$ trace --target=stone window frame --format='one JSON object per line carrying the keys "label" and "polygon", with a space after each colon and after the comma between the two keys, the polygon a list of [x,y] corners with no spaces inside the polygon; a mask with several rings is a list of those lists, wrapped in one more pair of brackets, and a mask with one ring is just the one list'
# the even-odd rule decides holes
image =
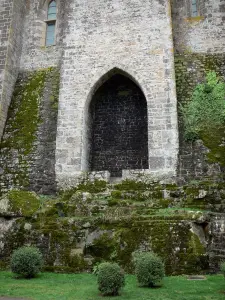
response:
{"label": "stone window frame", "polygon": [[[58,39],[57,35],[58,29],[58,16],[59,12],[58,10],[59,0],[54,0],[56,3],[56,19],[53,19],[49,20],[48,17],[49,6],[50,4],[53,0],[42,0],[39,7],[39,20],[41,21],[42,25],[41,35],[40,40],[41,38],[40,45],[42,47],[53,47],[57,45],[57,39]],[[55,23],[55,27],[54,44],[50,45],[46,45],[47,29],[47,24],[51,22],[53,22]]]}
{"label": "stone window frame", "polygon": [[195,15],[193,15],[192,10],[192,6],[193,0],[185,0],[185,5],[186,15],[185,20],[188,22],[200,22],[204,20],[205,18],[205,0],[194,0],[196,1],[197,9],[197,14]]}
{"label": "stone window frame", "polygon": [[[191,19],[204,19],[205,9],[205,0],[186,0],[185,2],[186,4],[187,17]],[[197,10],[197,12],[198,13],[194,14],[192,4],[193,6],[193,1],[195,1],[196,6]]]}
{"label": "stone window frame", "polygon": [[[45,27],[45,46],[48,47],[56,45],[56,36],[57,20],[57,1],[55,0],[51,0],[47,1],[46,17],[47,17],[45,21],[46,26]],[[47,33],[48,27],[50,24],[54,24],[55,27],[54,32],[54,43],[49,45],[47,45]],[[50,6],[52,2],[55,2],[56,4],[56,15],[55,19],[49,18],[49,12]]]}

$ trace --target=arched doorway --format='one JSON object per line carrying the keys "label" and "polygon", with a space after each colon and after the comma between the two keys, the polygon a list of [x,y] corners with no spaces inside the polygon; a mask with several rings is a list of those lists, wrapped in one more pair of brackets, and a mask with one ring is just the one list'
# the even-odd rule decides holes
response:
{"label": "arched doorway", "polygon": [[97,171],[108,170],[113,177],[122,177],[122,169],[148,169],[148,141],[147,118],[147,105],[145,97],[140,88],[129,78],[121,74],[115,74],[105,82],[95,93],[91,101],[89,115],[90,113],[90,165],[91,171]]}

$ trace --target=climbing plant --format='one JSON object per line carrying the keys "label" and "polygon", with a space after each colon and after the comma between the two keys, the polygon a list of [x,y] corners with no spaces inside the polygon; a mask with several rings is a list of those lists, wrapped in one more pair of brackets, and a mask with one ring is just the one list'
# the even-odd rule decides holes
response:
{"label": "climbing plant", "polygon": [[190,102],[183,106],[181,106],[181,109],[184,121],[184,132],[186,140],[194,140],[201,137],[202,134],[208,131],[208,129],[217,128],[225,124],[225,84],[222,79],[217,76],[216,72],[212,72],[207,73],[205,82],[197,85],[194,90]]}

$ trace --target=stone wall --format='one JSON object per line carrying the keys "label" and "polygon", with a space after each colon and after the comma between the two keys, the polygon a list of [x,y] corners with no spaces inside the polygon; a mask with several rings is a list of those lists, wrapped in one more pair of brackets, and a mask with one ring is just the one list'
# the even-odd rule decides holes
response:
{"label": "stone wall", "polygon": [[64,1],[57,1],[57,12],[56,35],[56,41],[55,45],[46,47],[45,43],[46,23],[48,6],[49,1],[36,0],[34,1],[30,1],[25,16],[24,14],[25,25],[23,33],[23,46],[20,67],[21,70],[32,70],[54,66],[59,66],[62,53],[62,45],[64,28],[66,28],[66,19],[68,15],[67,6]]}
{"label": "stone wall", "polygon": [[127,180],[118,184],[108,185],[103,181],[84,181],[76,187],[55,198],[51,197],[40,197],[31,192],[19,191],[12,191],[0,198],[0,255],[2,267],[7,266],[12,250],[24,245],[36,245],[44,255],[45,261],[45,271],[67,272],[90,271],[97,262],[106,261],[117,261],[128,273],[133,271],[131,260],[132,251],[148,251],[152,250],[162,257],[165,263],[167,275],[190,274],[218,271],[218,266],[225,258],[224,248],[225,246],[224,235],[225,189],[223,184],[207,181],[181,186],[170,184],[146,183]]}
{"label": "stone wall", "polygon": [[0,194],[12,188],[25,188],[33,190],[40,193],[54,193],[56,188],[55,179],[55,153],[56,131],[58,102],[59,80],[59,73],[58,69],[45,69],[40,71],[21,73],[18,79],[10,106],[4,133],[0,146]]}
{"label": "stone wall", "polygon": [[8,110],[18,73],[22,43],[22,39],[23,25],[25,6],[25,2],[22,0],[0,0],[0,23],[1,21],[0,30],[1,30],[0,35],[0,139],[3,132]]}
{"label": "stone wall", "polygon": [[[180,108],[178,109],[179,115],[179,140],[180,144],[179,153],[179,161],[177,175],[180,180],[197,179],[205,177],[215,178],[221,177],[224,171],[223,154],[221,158],[222,147],[221,146],[221,141],[216,140],[218,133],[214,133],[215,141],[212,138],[210,142],[206,139],[202,141],[200,140],[193,142],[187,142],[184,138],[184,133],[183,122]],[[215,71],[219,77],[225,78],[225,54],[175,54],[175,61],[176,79],[177,87],[177,97],[179,105],[183,105],[189,101],[190,101],[193,91],[197,84],[204,81],[207,72],[211,71]],[[209,161],[209,154],[211,159]]]}
{"label": "stone wall", "polygon": [[174,42],[175,50],[180,53],[193,53],[191,52],[200,53],[224,53],[225,41],[225,4],[224,0],[198,0],[198,17],[192,17],[190,13],[190,5],[191,1],[187,0],[173,0],[172,3],[173,32],[174,36]]}
{"label": "stone wall", "polygon": [[72,1],[67,3],[70,12],[68,20],[68,24],[64,41],[64,52],[62,62],[58,124],[56,161],[56,169],[57,179],[61,187],[69,178],[76,176],[79,172],[88,170],[88,122],[87,113],[89,105],[95,92],[100,85],[116,72],[123,72],[137,83],[142,90],[146,98],[148,109],[148,133],[149,165],[150,171],[154,174],[161,174],[174,175],[176,170],[178,143],[177,130],[177,117],[173,57],[173,47],[170,8],[168,1],[147,1],[143,3],[127,1],[103,1],[85,3]]}
{"label": "stone wall", "polygon": [[[209,149],[200,141],[194,144],[187,144],[183,139],[182,121],[180,118],[180,147],[179,166],[177,161],[178,147],[177,111],[174,75],[174,61],[170,7],[168,1],[150,1],[141,5],[127,1],[121,3],[116,0],[112,2],[103,1],[86,4],[73,1],[58,1],[56,45],[49,47],[44,47],[45,23],[48,2],[39,0],[31,1],[2,1],[1,16],[3,23],[1,39],[1,60],[2,71],[1,106],[0,130],[2,132],[18,70],[38,70],[44,67],[60,66],[61,83],[58,120],[56,155],[56,173],[59,187],[63,187],[65,182],[71,182],[84,171],[90,171],[90,158],[91,154],[90,139],[92,128],[88,112],[95,94],[99,87],[115,74],[120,74],[132,80],[141,90],[146,98],[148,123],[148,163],[139,164],[140,172],[156,175],[175,176],[178,169],[178,178],[212,176],[217,175],[224,169],[217,163],[209,164],[207,160]],[[199,0],[198,5],[200,17],[191,18],[189,1],[185,0],[177,1],[172,1],[173,29],[175,48],[176,52],[182,52],[185,56],[176,56],[176,77],[178,103],[188,101],[195,85],[205,77],[205,71],[215,69],[224,76],[224,56],[218,52],[223,51],[224,21],[224,1]],[[214,52],[210,55],[205,56],[205,52]],[[190,54],[189,50],[199,54]],[[38,140],[43,139],[39,135]],[[143,169],[148,168],[147,172]]]}

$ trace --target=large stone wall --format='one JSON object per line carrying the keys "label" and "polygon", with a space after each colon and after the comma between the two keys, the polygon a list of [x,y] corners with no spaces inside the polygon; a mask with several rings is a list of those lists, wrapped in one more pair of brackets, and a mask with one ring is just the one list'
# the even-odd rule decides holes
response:
{"label": "large stone wall", "polygon": [[225,4],[224,0],[197,0],[198,8],[198,17],[192,17],[190,10],[191,5],[191,1],[187,0],[172,0],[172,13],[173,23],[174,45],[177,52],[182,53],[190,53],[194,52],[197,53],[224,53],[225,41]]}
{"label": "large stone wall", "polygon": [[208,135],[210,138],[210,142],[206,139],[195,141],[193,142],[184,140],[184,131],[183,120],[180,107],[189,101],[190,101],[194,89],[199,82],[204,82],[207,72],[215,71],[219,77],[225,78],[225,54],[175,54],[175,63],[177,91],[177,97],[179,105],[178,113],[179,117],[179,140],[180,144],[179,151],[179,160],[177,172],[178,178],[182,181],[193,179],[199,179],[204,177],[209,178],[215,178],[222,177],[224,172],[224,158],[222,140],[218,139],[218,132],[214,132],[213,137],[208,131]]}
{"label": "large stone wall", "polygon": [[[110,2],[102,1],[86,4],[73,1],[58,1],[56,45],[49,47],[44,46],[45,23],[48,1],[37,0],[33,1],[1,1],[1,17],[4,21],[1,26],[1,62],[0,90],[1,104],[0,133],[3,130],[9,103],[18,71],[39,69],[52,66],[60,66],[61,78],[56,154],[56,173],[60,188],[66,182],[71,182],[84,171],[91,171],[90,158],[91,143],[89,139],[92,129],[88,111],[95,93],[102,84],[115,74],[122,74],[138,85],[146,98],[148,119],[148,144],[149,170],[141,172],[145,174],[175,176],[177,169],[179,178],[195,176],[195,178],[217,174],[223,169],[219,164],[208,165],[206,157],[209,150],[200,142],[190,145],[183,140],[181,118],[180,121],[180,148],[179,165],[177,160],[178,148],[177,107],[175,92],[173,35],[176,52],[183,52],[184,58],[176,56],[177,102],[188,101],[195,85],[204,78],[206,71],[214,68],[220,62],[219,72],[224,75],[223,57],[218,53],[223,51],[224,43],[224,1],[198,0],[199,16],[192,19],[190,12],[190,4],[188,0],[172,1],[173,33],[170,5],[167,1],[149,1],[143,4],[117,1]],[[205,52],[212,52],[214,63],[204,61]],[[188,52],[197,52],[203,56],[197,58]]]}
{"label": "large stone wall", "polygon": [[55,153],[56,131],[58,102],[59,80],[59,70],[54,68],[33,72],[25,72],[20,74],[15,88],[10,107],[3,137],[0,146],[0,194],[12,188],[24,188],[33,190],[37,192],[46,194],[55,192],[56,188],[55,177]]}
{"label": "large stone wall", "polygon": [[22,38],[21,38],[23,30],[23,19],[25,8],[25,2],[22,0],[1,0],[0,3],[1,8],[0,9],[0,51],[0,138],[1,138],[4,128],[5,123],[7,116],[8,109],[11,99],[14,87],[17,78],[19,67],[20,57],[22,45]]}
{"label": "large stone wall", "polygon": [[79,172],[89,170],[88,161],[89,148],[88,137],[88,124],[87,111],[93,96],[98,87],[114,73],[123,73],[137,83],[142,90],[146,98],[148,109],[148,133],[149,169],[154,174],[174,175],[176,170],[178,143],[177,117],[174,72],[172,30],[170,8],[168,1],[148,1],[144,2],[118,1],[108,1],[103,0],[96,2],[71,1],[67,3],[70,12],[68,20],[68,24],[64,41],[64,52],[62,61],[58,124],[56,161],[56,173],[58,182],[62,186],[64,182],[74,178]]}
{"label": "large stone wall", "polygon": [[49,1],[36,0],[34,1],[30,1],[25,16],[24,14],[25,24],[25,28],[23,34],[23,46],[20,67],[21,70],[31,70],[50,67],[53,66],[59,66],[61,58],[62,52],[62,47],[63,33],[67,23],[65,17],[68,16],[67,6],[65,1],[57,1],[57,12],[56,35],[56,41],[55,45],[47,47],[45,45],[45,37],[46,25],[47,13],[48,5]]}

